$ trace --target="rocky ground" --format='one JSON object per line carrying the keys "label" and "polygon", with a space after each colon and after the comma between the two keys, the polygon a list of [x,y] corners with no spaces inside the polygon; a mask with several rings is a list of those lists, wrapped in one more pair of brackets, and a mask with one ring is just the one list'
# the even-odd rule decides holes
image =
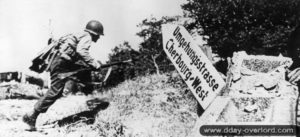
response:
{"label": "rocky ground", "polygon": [[67,136],[74,137],[92,137],[96,136],[111,137],[166,137],[170,136],[175,137],[183,137],[189,135],[197,119],[196,108],[196,101],[190,91],[187,91],[185,86],[177,80],[178,76],[164,74],[162,75],[156,75],[141,77],[127,81],[114,88],[95,94],[93,98],[98,97],[104,101],[97,107],[89,110],[85,102],[93,97],[89,96],[69,96],[59,100],[49,109],[47,113],[40,115],[37,121],[39,132],[30,132],[26,131],[27,125],[22,122],[21,118],[27,111],[31,110],[34,104],[38,100],[34,99],[4,99],[0,100],[0,107],[2,111],[0,113],[0,137],[31,137],[50,136],[63,137]]}

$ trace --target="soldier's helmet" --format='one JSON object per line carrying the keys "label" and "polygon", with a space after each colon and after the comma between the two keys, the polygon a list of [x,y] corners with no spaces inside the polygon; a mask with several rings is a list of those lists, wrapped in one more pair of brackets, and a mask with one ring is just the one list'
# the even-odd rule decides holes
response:
{"label": "soldier's helmet", "polygon": [[92,20],[88,22],[86,26],[85,31],[86,31],[95,35],[104,35],[103,30],[104,32],[103,26],[99,21],[95,20]]}

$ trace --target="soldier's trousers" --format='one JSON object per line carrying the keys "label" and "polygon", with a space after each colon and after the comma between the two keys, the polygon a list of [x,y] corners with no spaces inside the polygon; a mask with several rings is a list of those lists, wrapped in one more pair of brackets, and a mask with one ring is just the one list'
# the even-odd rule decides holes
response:
{"label": "soldier's trousers", "polygon": [[[35,111],[42,113],[46,112],[51,105],[58,99],[63,96],[64,92],[67,90],[69,91],[67,92],[78,92],[74,90],[78,90],[76,82],[72,81],[74,80],[66,79],[61,79],[58,77],[58,73],[59,74],[72,71],[79,69],[79,67],[73,65],[75,64],[67,62],[64,60],[59,58],[55,60],[54,60],[50,68],[51,84],[50,88],[44,96],[38,100],[34,107]],[[80,78],[78,79],[83,79],[89,81],[90,77],[91,76],[86,73],[84,73],[80,75],[85,76],[83,77],[77,76]],[[63,89],[67,86],[67,89]]]}
{"label": "soldier's trousers", "polygon": [[50,88],[44,96],[38,100],[34,107],[35,111],[42,113],[46,112],[51,105],[59,98],[62,96],[64,87],[66,82],[66,80],[62,80],[57,77],[57,73],[53,73],[55,74],[51,74],[51,84]]}

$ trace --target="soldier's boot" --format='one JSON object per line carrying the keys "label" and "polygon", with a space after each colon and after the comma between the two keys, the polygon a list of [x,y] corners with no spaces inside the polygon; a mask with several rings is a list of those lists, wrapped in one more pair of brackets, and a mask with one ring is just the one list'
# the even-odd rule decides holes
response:
{"label": "soldier's boot", "polygon": [[30,128],[30,130],[35,130],[36,128],[36,120],[38,116],[40,113],[34,110],[24,115],[22,119],[24,123],[28,124]]}

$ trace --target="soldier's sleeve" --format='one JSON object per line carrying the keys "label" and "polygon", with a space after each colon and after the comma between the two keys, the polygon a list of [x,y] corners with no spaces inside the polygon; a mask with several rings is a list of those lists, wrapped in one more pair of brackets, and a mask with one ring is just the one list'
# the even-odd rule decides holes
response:
{"label": "soldier's sleeve", "polygon": [[99,62],[90,56],[90,52],[89,50],[92,43],[92,41],[90,37],[83,37],[79,42],[77,46],[77,50],[76,48],[78,54],[82,57],[83,61],[84,61],[88,64],[96,69],[99,69],[101,65]]}

